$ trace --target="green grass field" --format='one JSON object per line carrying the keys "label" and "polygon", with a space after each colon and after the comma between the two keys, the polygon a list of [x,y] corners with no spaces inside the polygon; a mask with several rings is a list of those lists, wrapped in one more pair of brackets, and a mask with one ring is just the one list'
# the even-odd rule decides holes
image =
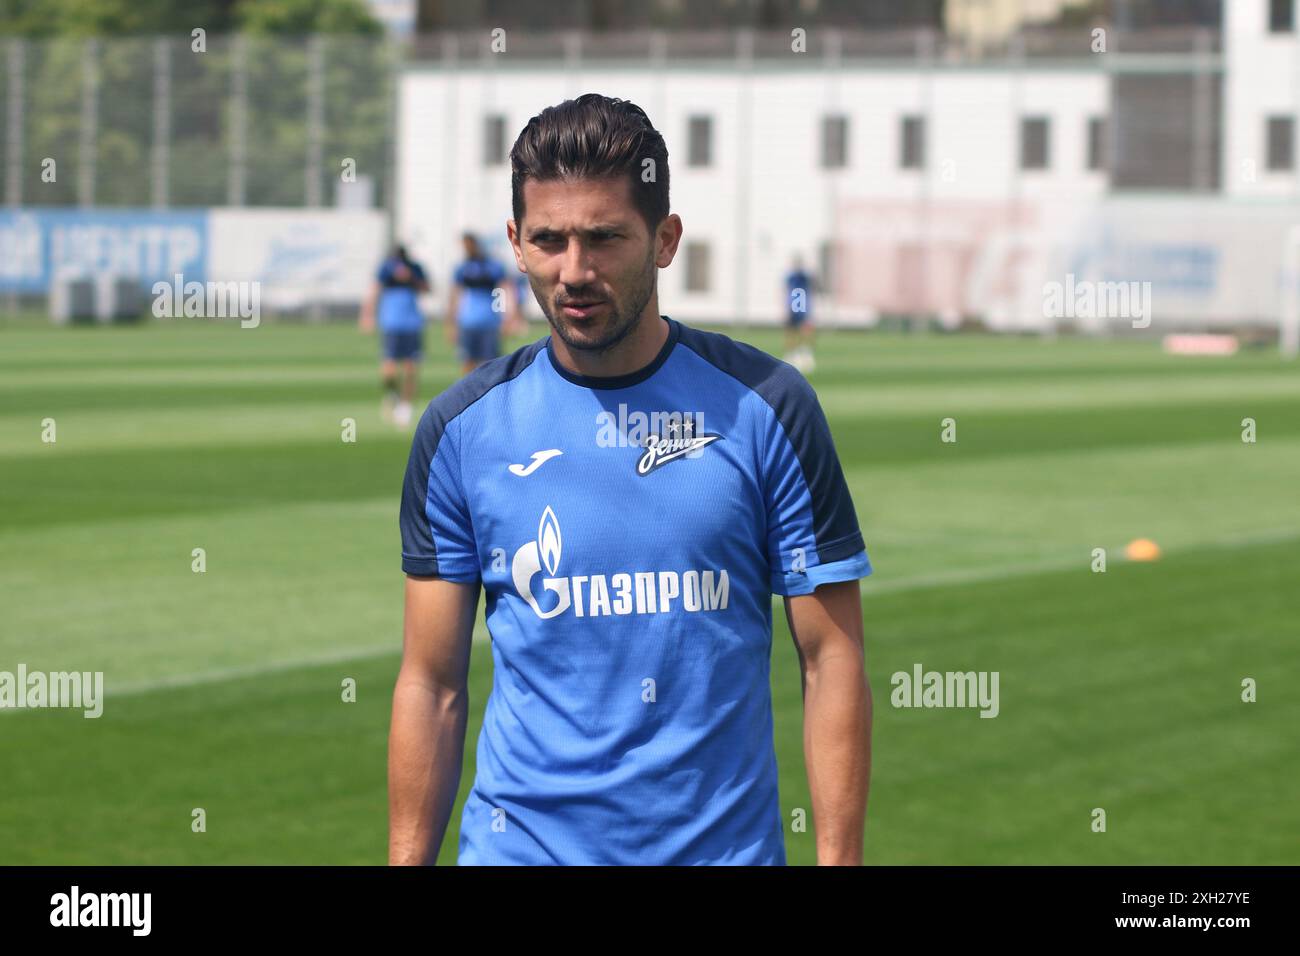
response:
{"label": "green grass field", "polygon": [[[870,864],[1300,864],[1300,369],[1263,350],[1226,358],[1167,358],[1154,343],[823,333],[813,380],[830,420],[876,571],[863,585],[867,663],[875,698],[874,755],[866,844]],[[104,670],[108,697],[98,721],[67,710],[0,712],[0,864],[381,863],[386,859],[386,737],[402,632],[397,502],[410,437],[380,422],[374,341],[350,327],[180,322],[121,329],[55,329],[33,320],[0,323],[0,670]],[[789,862],[815,863],[814,834],[789,831],[792,811],[811,807],[802,759],[799,669],[780,603],[775,604],[773,695]],[[1000,672],[1000,713],[890,707],[890,675],[919,663],[929,670]],[[472,780],[474,745],[492,674],[482,621],[472,660],[468,762],[440,862],[455,862],[460,806]],[[454,362],[442,350],[427,363],[421,404],[454,380]],[[1165,550],[1154,564],[1123,561],[1125,542],[1151,537]],[[735,333],[777,352],[776,332]],[[1092,549],[1107,548],[1108,572],[1091,572]],[[940,421],[957,420],[957,442],[940,442]],[[1258,702],[1240,701],[1244,677],[1258,681]],[[1244,417],[1257,420],[1257,443],[1240,440]],[[341,441],[342,418],[357,420],[357,442]],[[206,810],[207,832],[191,833],[191,810]],[[357,703],[341,702],[344,678],[357,680]],[[206,549],[206,573],[191,572],[192,549]],[[1107,832],[1091,832],[1096,807],[1107,811]],[[55,419],[57,442],[41,441],[44,418]]]}

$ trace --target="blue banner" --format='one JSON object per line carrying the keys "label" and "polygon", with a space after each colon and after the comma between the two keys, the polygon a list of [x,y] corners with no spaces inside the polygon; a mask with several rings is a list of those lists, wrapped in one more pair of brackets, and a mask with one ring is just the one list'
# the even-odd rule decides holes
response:
{"label": "blue banner", "polygon": [[204,209],[174,209],[170,210],[46,208],[31,207],[0,210],[0,291],[39,293],[48,291],[52,282],[61,276],[86,277],[108,274],[139,279],[142,285],[150,286],[157,281],[171,281],[174,275],[182,273],[187,281],[206,282],[209,250],[208,212]]}

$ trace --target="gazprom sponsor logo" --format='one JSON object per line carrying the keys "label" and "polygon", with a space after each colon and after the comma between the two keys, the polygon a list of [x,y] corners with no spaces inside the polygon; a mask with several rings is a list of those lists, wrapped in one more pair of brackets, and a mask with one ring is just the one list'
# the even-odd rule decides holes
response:
{"label": "gazprom sponsor logo", "polygon": [[[729,600],[729,575],[726,569],[636,570],[567,576],[558,576],[563,543],[559,522],[552,508],[547,505],[539,522],[537,538],[520,547],[513,556],[511,572],[515,588],[540,619],[549,619],[571,611],[574,617],[669,613],[678,609],[689,612],[726,611]],[[547,574],[536,582],[544,568]]]}

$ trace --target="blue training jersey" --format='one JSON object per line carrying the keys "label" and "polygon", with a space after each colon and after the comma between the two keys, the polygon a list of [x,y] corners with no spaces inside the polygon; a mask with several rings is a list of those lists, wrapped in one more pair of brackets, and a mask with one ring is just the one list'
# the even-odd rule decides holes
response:
{"label": "blue training jersey", "polygon": [[377,275],[377,280],[381,285],[377,319],[380,330],[386,332],[417,332],[424,328],[424,318],[419,309],[417,283],[426,281],[426,275],[419,263],[409,262],[410,275],[404,280],[398,279],[394,272],[401,261],[394,256],[383,263]]}
{"label": "blue training jersey", "polygon": [[617,377],[579,376],[558,364],[549,336],[481,366],[430,402],[418,424],[405,477],[400,516],[404,571],[483,585],[495,669],[477,748],[477,772],[461,818],[459,864],[784,864],[783,820],[779,806],[770,685],[772,594],[805,595],[822,583],[860,579],[872,570],[828,424],[811,385],[792,367],[747,344],[663,318],[670,334],[656,358],[640,371]]}
{"label": "blue training jersey", "polygon": [[[501,323],[502,313],[493,310],[492,306],[494,289],[505,279],[505,269],[501,263],[491,258],[467,259],[458,266],[454,272],[453,281],[462,288],[458,309],[457,322],[461,327],[471,329],[496,327]],[[503,298],[501,307],[504,312],[505,302]]]}

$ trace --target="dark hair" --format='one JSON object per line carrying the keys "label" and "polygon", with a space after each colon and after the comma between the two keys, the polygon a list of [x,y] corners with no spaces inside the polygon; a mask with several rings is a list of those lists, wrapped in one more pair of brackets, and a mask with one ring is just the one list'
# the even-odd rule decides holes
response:
{"label": "dark hair", "polygon": [[[666,144],[643,110],[632,102],[589,92],[546,109],[530,119],[511,149],[512,209],[516,224],[522,224],[524,214],[523,187],[528,179],[541,181],[625,176],[630,183],[632,200],[651,234],[669,213],[669,170]],[[644,160],[653,159],[653,180],[642,181]]]}
{"label": "dark hair", "polygon": [[403,244],[396,244],[393,248],[393,256],[410,266],[411,262],[406,249]]}

